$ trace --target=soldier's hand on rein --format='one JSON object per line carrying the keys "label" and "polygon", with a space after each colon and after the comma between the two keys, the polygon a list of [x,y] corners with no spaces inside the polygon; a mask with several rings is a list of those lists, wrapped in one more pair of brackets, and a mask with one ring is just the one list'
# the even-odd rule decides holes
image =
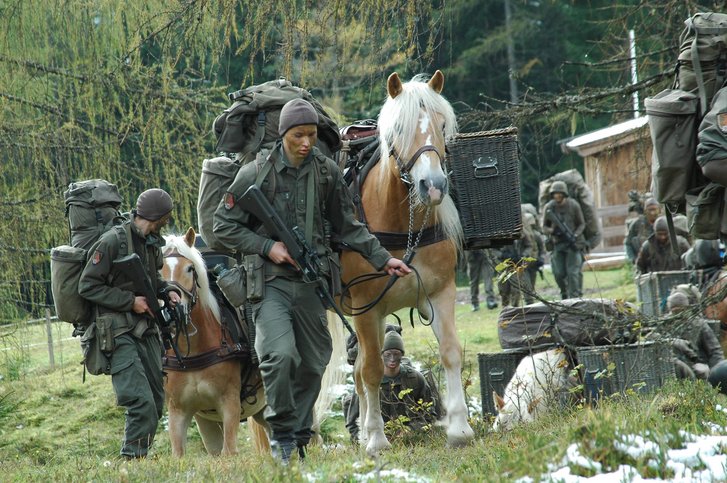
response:
{"label": "soldier's hand on rein", "polygon": [[181,303],[181,298],[177,292],[173,290],[170,290],[168,294],[169,301],[172,308],[177,306],[177,304]]}
{"label": "soldier's hand on rein", "polygon": [[411,273],[411,269],[403,261],[393,257],[387,260],[384,270],[387,274],[401,277]]}

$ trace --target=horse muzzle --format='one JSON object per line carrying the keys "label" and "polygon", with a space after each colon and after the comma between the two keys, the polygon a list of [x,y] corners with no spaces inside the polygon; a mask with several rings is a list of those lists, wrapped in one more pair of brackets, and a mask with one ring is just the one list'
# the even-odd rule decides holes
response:
{"label": "horse muzzle", "polygon": [[440,204],[448,193],[448,182],[446,177],[439,177],[435,178],[421,179],[418,183],[418,194],[421,201],[424,205],[431,206],[436,206]]}

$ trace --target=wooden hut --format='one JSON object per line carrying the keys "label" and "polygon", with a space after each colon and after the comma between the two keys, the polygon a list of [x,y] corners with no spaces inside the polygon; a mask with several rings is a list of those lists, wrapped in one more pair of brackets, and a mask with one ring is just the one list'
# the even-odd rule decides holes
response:
{"label": "wooden hut", "polygon": [[626,233],[625,223],[627,218],[634,215],[628,213],[629,191],[634,190],[643,193],[651,190],[651,157],[652,149],[647,116],[643,116],[569,139],[560,143],[564,153],[574,152],[584,158],[584,176],[586,182],[593,192],[595,205],[603,228],[602,244],[593,251],[606,252],[623,252],[623,240]]}

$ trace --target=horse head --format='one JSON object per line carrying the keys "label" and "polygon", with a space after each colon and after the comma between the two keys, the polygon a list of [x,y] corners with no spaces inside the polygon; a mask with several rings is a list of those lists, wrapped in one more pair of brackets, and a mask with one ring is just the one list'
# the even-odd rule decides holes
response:
{"label": "horse head", "polygon": [[210,288],[205,263],[200,252],[195,247],[196,234],[194,229],[190,227],[184,236],[165,236],[166,243],[163,251],[164,263],[162,270],[162,277],[182,292],[182,299],[193,311],[197,305],[211,311],[217,321],[220,321],[220,311],[219,306]]}
{"label": "horse head", "polygon": [[413,197],[416,191],[416,202],[428,206],[435,206],[440,204],[449,191],[448,180],[445,168],[445,141],[456,132],[456,118],[452,107],[441,94],[444,84],[444,76],[438,69],[427,83],[417,77],[406,83],[402,83],[396,71],[390,75],[387,82],[388,98],[381,111],[378,122],[381,140],[382,153],[389,153],[389,158],[394,160],[399,176],[410,188]]}

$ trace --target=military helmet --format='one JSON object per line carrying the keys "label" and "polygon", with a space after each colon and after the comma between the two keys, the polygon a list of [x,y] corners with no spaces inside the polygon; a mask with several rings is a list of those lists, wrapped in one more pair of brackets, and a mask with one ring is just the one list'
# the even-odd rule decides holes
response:
{"label": "military helmet", "polygon": [[554,181],[549,189],[549,193],[552,197],[552,194],[559,192],[564,194],[565,196],[569,196],[568,189],[566,183],[562,181]]}

